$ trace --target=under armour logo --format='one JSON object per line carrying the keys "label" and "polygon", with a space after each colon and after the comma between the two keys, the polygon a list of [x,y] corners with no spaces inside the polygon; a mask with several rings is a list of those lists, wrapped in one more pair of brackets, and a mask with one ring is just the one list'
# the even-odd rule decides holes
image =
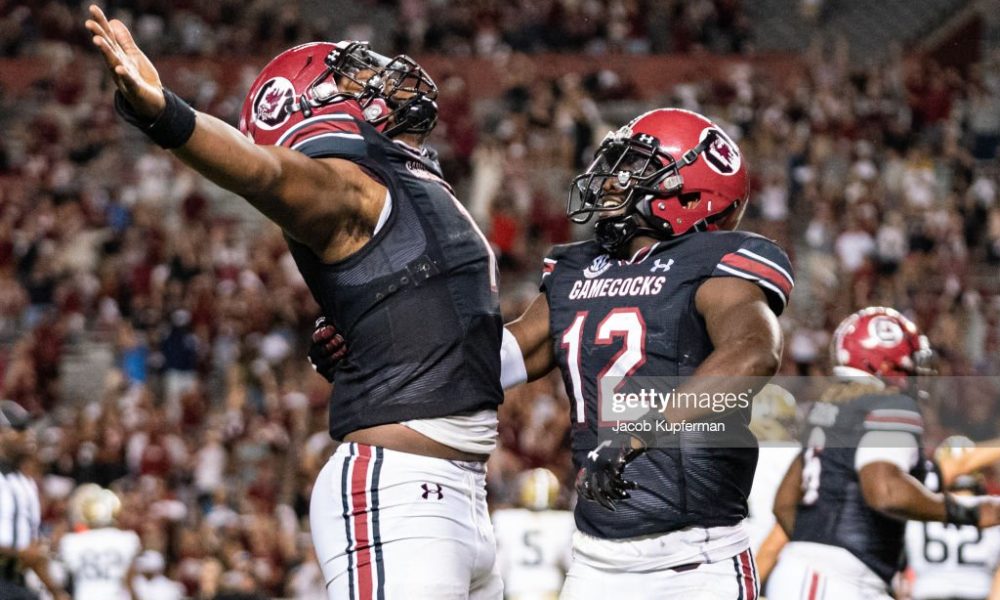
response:
{"label": "under armour logo", "polygon": [[597,447],[593,450],[589,452],[587,456],[590,461],[597,461],[600,457],[599,452],[605,448],[611,445],[611,440],[605,440]]}
{"label": "under armour logo", "polygon": [[436,495],[435,500],[443,500],[443,489],[441,485],[437,483],[429,484],[431,483],[424,483],[420,486],[423,490],[422,497],[424,499],[429,499],[432,495]]}
{"label": "under armour logo", "polygon": [[646,145],[653,146],[657,145],[657,141],[656,138],[648,134],[643,133],[636,136],[636,140]]}
{"label": "under armour logo", "polygon": [[671,267],[675,260],[670,258],[666,264],[661,263],[660,259],[656,259],[650,270],[650,272],[656,273],[659,269],[665,272],[669,271]]}

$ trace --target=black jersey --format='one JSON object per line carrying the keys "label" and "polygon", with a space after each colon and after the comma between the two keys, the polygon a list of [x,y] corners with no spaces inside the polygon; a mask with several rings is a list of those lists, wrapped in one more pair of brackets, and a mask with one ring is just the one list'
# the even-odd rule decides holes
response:
{"label": "black jersey", "polygon": [[[594,241],[557,247],[545,261],[541,288],[548,298],[552,341],[572,407],[572,449],[577,468],[585,463],[585,454],[597,446],[598,380],[607,375],[670,377],[691,375],[713,349],[704,321],[695,308],[695,293],[702,282],[713,277],[740,277],[760,284],[774,313],[781,314],[793,284],[789,262],[783,250],[765,238],[746,232],[695,233],[660,242],[628,261],[611,259]],[[578,502],[575,516],[580,531],[602,538],[624,538],[668,532],[691,526],[733,526],[747,516],[747,500],[757,459],[756,443],[748,428],[750,408],[725,415],[727,439],[742,440],[737,448],[706,448],[704,443],[685,447],[681,433],[681,447],[651,449],[626,466],[625,476],[640,486],[611,513],[593,502]]]}
{"label": "black jersey", "polygon": [[499,406],[503,398],[499,380],[502,324],[499,308],[496,264],[488,242],[453,194],[432,157],[381,135],[369,125],[344,115],[322,115],[295,126],[284,135],[280,143],[315,158],[332,157],[348,159],[360,165],[388,188],[391,211],[383,226],[363,248],[345,260],[332,264],[325,263],[303,245],[289,239],[290,249],[316,301],[343,335],[352,352],[338,364],[330,404],[330,435],[337,440],[357,429],[412,419],[440,417]]}
{"label": "black jersey", "polygon": [[[855,463],[858,446],[865,434],[876,432],[905,432],[915,436],[919,449],[922,430],[922,419],[916,401],[907,396],[896,393],[862,395],[847,403],[818,402],[811,409],[807,418],[803,456],[803,497],[799,505],[791,540],[817,543],[840,547],[849,551],[888,583],[899,567],[904,547],[905,522],[887,516],[870,508],[864,500]],[[922,482],[926,475],[926,463],[921,458],[909,473]]]}

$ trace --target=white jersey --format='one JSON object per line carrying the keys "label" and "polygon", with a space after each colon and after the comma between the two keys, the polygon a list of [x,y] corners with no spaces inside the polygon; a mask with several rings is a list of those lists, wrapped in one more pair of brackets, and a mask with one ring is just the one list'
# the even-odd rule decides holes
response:
{"label": "white jersey", "polygon": [[171,580],[162,575],[156,575],[152,577],[147,577],[142,575],[138,575],[133,578],[133,587],[136,593],[136,600],[183,600],[185,593],[184,587],[179,583]]}
{"label": "white jersey", "polygon": [[138,535],[133,531],[126,531],[109,527],[67,534],[60,540],[59,555],[73,580],[74,600],[116,600],[129,598],[125,580],[132,562],[141,550],[141,543]]}
{"label": "white jersey", "polygon": [[757,553],[761,545],[773,528],[776,522],[773,512],[774,500],[778,489],[790,465],[802,450],[796,442],[781,446],[761,446],[751,491],[748,498],[748,517],[744,522],[744,526],[750,538],[750,546],[753,552]]}
{"label": "white jersey", "polygon": [[985,599],[989,594],[993,577],[1000,555],[1000,528],[996,527],[983,530],[970,526],[957,526],[936,522],[919,522],[911,521],[907,525],[905,542],[908,562],[916,575],[911,594],[914,600],[927,600],[944,598]]}
{"label": "white jersey", "polygon": [[572,512],[555,510],[543,511],[533,511],[525,509],[502,509],[493,513],[492,517],[498,549],[498,561],[504,583],[505,598],[520,600],[554,598],[558,595],[571,560],[572,546],[572,536],[576,528]]}

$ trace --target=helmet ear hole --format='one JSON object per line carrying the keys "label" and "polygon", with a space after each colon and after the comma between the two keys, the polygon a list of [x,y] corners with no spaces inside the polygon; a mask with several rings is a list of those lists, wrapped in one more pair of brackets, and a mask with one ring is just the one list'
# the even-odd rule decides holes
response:
{"label": "helmet ear hole", "polygon": [[696,207],[700,203],[702,194],[699,192],[693,192],[689,193],[684,193],[679,196],[680,203],[684,208],[691,209]]}

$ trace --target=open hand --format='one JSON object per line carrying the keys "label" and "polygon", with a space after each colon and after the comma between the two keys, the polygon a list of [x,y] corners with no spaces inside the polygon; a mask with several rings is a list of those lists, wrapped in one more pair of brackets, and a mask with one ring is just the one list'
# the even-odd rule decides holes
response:
{"label": "open hand", "polygon": [[91,18],[86,21],[85,26],[93,36],[92,40],[101,52],[114,81],[119,90],[138,115],[151,120],[156,118],[164,109],[166,104],[160,79],[154,65],[137,46],[128,29],[122,22],[116,19],[109,22],[101,9],[92,4],[89,8]]}
{"label": "open hand", "polygon": [[581,498],[598,503],[606,509],[614,511],[616,502],[630,498],[629,491],[637,488],[636,483],[625,478],[624,473],[625,466],[645,451],[645,447],[638,448],[632,447],[631,438],[618,441],[606,440],[587,454],[587,461],[579,470],[575,487]]}

